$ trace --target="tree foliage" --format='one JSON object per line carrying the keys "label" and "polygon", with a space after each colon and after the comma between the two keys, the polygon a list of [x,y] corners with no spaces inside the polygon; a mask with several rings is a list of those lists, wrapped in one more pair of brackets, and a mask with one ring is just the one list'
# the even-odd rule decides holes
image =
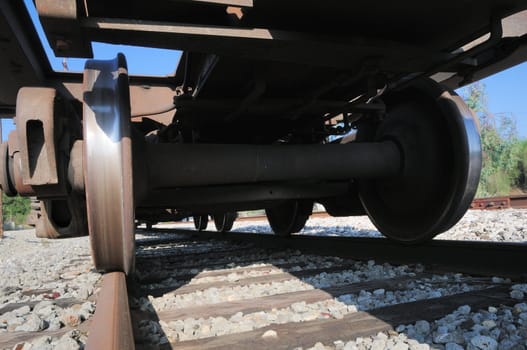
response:
{"label": "tree foliage", "polygon": [[483,157],[483,169],[476,197],[484,197],[510,194],[513,188],[521,188],[525,186],[525,175],[527,168],[527,142],[519,139],[515,121],[511,114],[493,114],[488,111],[487,98],[484,84],[478,82],[469,86],[465,90],[464,99],[468,106],[477,114],[480,124],[481,138]]}
{"label": "tree foliage", "polygon": [[2,193],[3,200],[2,213],[4,222],[13,222],[18,225],[23,224],[26,222],[27,217],[30,212],[30,199],[26,197],[14,196],[16,197],[9,197]]}

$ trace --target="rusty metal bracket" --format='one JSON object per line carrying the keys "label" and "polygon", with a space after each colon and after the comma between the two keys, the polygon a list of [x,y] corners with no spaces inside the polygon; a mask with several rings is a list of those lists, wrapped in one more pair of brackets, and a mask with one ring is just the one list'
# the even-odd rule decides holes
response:
{"label": "rusty metal bracket", "polygon": [[31,196],[35,195],[33,188],[29,185],[24,185],[23,180],[21,166],[21,161],[19,145],[18,139],[16,131],[12,131],[8,137],[8,161],[7,165],[8,167],[9,177],[16,191],[13,195],[17,194],[24,196]]}
{"label": "rusty metal bracket", "polygon": [[84,34],[78,21],[79,15],[85,16],[87,11],[84,7],[77,7],[78,0],[36,0],[35,3],[40,19],[44,28],[51,47],[52,47],[56,56],[63,57],[93,57],[90,41],[84,39]]}
{"label": "rusty metal bracket", "polygon": [[56,90],[51,88],[22,88],[18,94],[16,119],[17,123],[18,145],[20,157],[20,169],[23,184],[31,186],[38,192],[39,197],[52,196],[61,196],[66,195],[64,166],[58,157],[58,140],[60,133],[60,125],[57,125],[58,116],[60,109]]}

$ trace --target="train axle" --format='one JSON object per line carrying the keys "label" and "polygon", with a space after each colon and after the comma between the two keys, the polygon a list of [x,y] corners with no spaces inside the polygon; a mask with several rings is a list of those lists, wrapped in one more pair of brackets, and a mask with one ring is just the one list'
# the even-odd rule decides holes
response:
{"label": "train axle", "polygon": [[402,168],[402,161],[399,149],[395,142],[388,140],[380,142],[321,145],[276,145],[266,146],[209,144],[201,145],[157,144],[148,145],[143,164],[147,164],[149,169],[148,179],[152,189],[179,187],[289,181],[294,180],[343,180],[355,178],[374,178],[396,176]]}

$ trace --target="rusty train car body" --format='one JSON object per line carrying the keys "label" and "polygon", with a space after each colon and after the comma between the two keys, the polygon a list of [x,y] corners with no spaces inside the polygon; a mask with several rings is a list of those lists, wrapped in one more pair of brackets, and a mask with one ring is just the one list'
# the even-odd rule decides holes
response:
{"label": "rusty train car body", "polygon": [[134,263],[134,221],[194,216],[197,220],[213,213],[221,229],[229,230],[235,211],[264,208],[275,234],[287,235],[302,229],[315,201],[322,204],[332,216],[368,215],[384,236],[403,242],[416,243],[428,240],[455,224],[467,210],[476,191],[481,168],[481,149],[475,116],[452,90],[527,60],[527,3],[523,0],[362,1],[236,0],[115,0],[34,0],[48,41],[57,56],[92,58],[92,41],[184,50],[174,75],[163,77],[128,76],[125,57],[121,55],[112,60],[88,60],[83,74],[52,71],[22,0],[0,1],[0,110],[3,116],[16,116],[16,129],[0,147],[0,183],[7,195],[37,196],[42,206],[36,230],[40,235],[58,237],[89,233],[95,265],[99,270],[132,272]]}

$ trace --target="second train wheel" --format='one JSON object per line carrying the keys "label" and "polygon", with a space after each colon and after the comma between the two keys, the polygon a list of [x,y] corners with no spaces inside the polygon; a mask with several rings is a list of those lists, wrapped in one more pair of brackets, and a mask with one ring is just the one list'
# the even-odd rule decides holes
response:
{"label": "second train wheel", "polygon": [[220,232],[227,232],[231,230],[235,221],[237,217],[237,213],[235,212],[229,212],[225,213],[217,213],[213,215],[215,226],[217,231]]}
{"label": "second train wheel", "polygon": [[84,72],[84,101],[83,122],[84,144],[84,172],[89,232],[93,258],[96,269],[104,271],[122,271],[128,274],[133,271],[135,246],[134,237],[134,213],[133,194],[129,88],[126,61],[123,55],[119,54],[114,60],[87,60]]}
{"label": "second train wheel", "polygon": [[204,214],[199,214],[201,215],[195,215],[193,216],[194,226],[196,230],[201,231],[206,230],[206,229],[208,225],[208,215]]}
{"label": "second train wheel", "polygon": [[401,175],[391,178],[363,180],[359,181],[359,191],[361,200],[368,215],[379,231],[389,238],[406,243],[417,243],[428,240],[448,229],[458,221],[468,209],[477,189],[481,168],[481,146],[476,118],[460,97],[431,80],[422,80],[404,89],[390,94],[383,99],[386,105],[386,116],[372,132],[362,132],[359,126],[358,141],[379,141],[390,139],[399,145],[403,160]]}
{"label": "second train wheel", "polygon": [[313,202],[309,200],[286,200],[265,210],[268,221],[274,233],[280,236],[288,236],[294,233],[296,233],[303,229],[304,226],[312,212]]}
{"label": "second train wheel", "polygon": [[41,200],[38,204],[38,211],[35,207],[36,214],[35,225],[36,236],[43,238],[64,238],[88,235],[88,228],[86,214],[86,206],[84,197],[74,192],[68,195],[67,199],[58,200],[47,199]]}

